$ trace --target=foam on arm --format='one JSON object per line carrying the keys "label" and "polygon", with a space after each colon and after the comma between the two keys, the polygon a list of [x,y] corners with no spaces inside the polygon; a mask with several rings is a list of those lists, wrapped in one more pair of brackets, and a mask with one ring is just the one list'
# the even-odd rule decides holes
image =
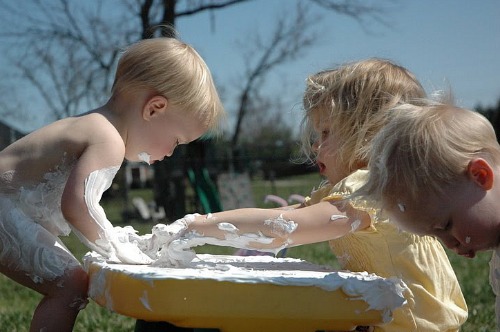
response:
{"label": "foam on arm", "polygon": [[103,194],[111,185],[114,177],[119,169],[119,165],[91,172],[85,180],[84,189],[84,199],[90,216],[94,224],[95,230],[99,237],[93,241],[85,236],[80,230],[73,228],[73,230],[79,239],[91,249],[102,255],[112,261],[119,261],[127,263],[146,264],[150,262],[149,258],[140,251],[137,246],[127,241],[127,239],[119,239],[117,234],[112,224],[108,219],[103,208],[99,203]]}

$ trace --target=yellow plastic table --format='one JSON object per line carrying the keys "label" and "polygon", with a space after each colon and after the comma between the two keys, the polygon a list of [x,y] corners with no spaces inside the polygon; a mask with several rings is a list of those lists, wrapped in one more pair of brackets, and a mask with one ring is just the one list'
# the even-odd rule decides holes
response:
{"label": "yellow plastic table", "polygon": [[402,294],[407,287],[398,279],[385,279],[372,274],[333,271],[329,268],[290,258],[276,258],[268,256],[232,256],[198,255],[189,267],[174,268],[106,263],[101,257],[94,253],[89,253],[83,258],[90,277],[90,297],[100,305],[122,315],[149,321],[166,321],[181,327],[216,328],[223,332],[254,332],[258,331],[273,332],[313,332],[319,330],[349,330],[359,325],[378,325],[386,323],[391,319],[392,311],[406,302]]}

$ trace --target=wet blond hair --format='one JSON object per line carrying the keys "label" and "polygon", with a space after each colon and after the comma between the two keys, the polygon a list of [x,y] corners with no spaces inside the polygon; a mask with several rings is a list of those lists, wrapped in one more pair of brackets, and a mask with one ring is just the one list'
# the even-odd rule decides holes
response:
{"label": "wet blond hair", "polygon": [[406,69],[386,59],[371,58],[364,60],[345,64],[335,69],[322,71],[307,78],[305,92],[303,97],[304,115],[301,126],[302,150],[310,161],[314,160],[314,152],[311,146],[315,139],[314,125],[320,122],[329,124],[330,130],[342,143],[340,149],[338,162],[352,171],[362,165],[367,166],[371,142],[373,137],[388,120],[392,108],[398,104],[417,98],[425,98],[425,91],[414,75]]}
{"label": "wet blond hair", "polygon": [[183,111],[194,112],[204,123],[209,131],[217,132],[225,115],[225,113],[210,72],[205,62],[193,47],[175,38],[160,37],[142,40],[132,45],[125,50],[119,61],[112,89],[113,96],[141,89],[150,89],[168,99],[172,104],[180,106]]}
{"label": "wet blond hair", "polygon": [[428,100],[420,100],[417,105],[409,104],[400,105],[394,109],[394,117],[377,135],[373,142],[369,165],[369,179],[356,195],[364,195],[387,206],[393,206],[402,200],[407,203],[420,201],[431,193],[439,195],[446,186],[451,185],[465,176],[467,167],[471,159],[480,157],[491,163],[500,163],[500,149],[492,124],[479,113],[454,106],[451,102],[440,102]]}

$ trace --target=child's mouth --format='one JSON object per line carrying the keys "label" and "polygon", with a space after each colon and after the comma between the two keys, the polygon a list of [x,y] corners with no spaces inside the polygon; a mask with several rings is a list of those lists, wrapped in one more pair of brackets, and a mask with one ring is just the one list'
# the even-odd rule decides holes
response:
{"label": "child's mouth", "polygon": [[138,154],[139,161],[140,160],[148,164],[149,166],[151,163],[151,155],[145,152],[142,152]]}
{"label": "child's mouth", "polygon": [[461,253],[457,253],[461,256],[472,259],[473,258],[475,257],[475,252],[471,250],[471,251]]}

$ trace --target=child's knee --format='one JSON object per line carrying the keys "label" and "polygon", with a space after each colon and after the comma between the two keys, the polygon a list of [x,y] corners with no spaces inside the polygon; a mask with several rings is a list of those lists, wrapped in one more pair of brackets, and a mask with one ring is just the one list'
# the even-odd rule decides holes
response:
{"label": "child's knee", "polygon": [[89,280],[88,275],[82,268],[78,268],[70,271],[71,283],[72,288],[74,297],[69,305],[73,308],[80,310],[84,309],[88,303],[88,284]]}
{"label": "child's knee", "polygon": [[67,276],[67,282],[69,282],[68,286],[70,287],[75,294],[78,293],[83,295],[87,298],[87,294],[89,285],[89,278],[86,271],[81,268],[77,268],[70,270],[66,271],[65,275]]}
{"label": "child's knee", "polygon": [[77,268],[65,271],[64,276],[58,281],[58,285],[60,296],[66,298],[70,306],[71,307],[80,310],[84,308],[88,302],[88,283],[89,279],[87,273],[81,268]]}

